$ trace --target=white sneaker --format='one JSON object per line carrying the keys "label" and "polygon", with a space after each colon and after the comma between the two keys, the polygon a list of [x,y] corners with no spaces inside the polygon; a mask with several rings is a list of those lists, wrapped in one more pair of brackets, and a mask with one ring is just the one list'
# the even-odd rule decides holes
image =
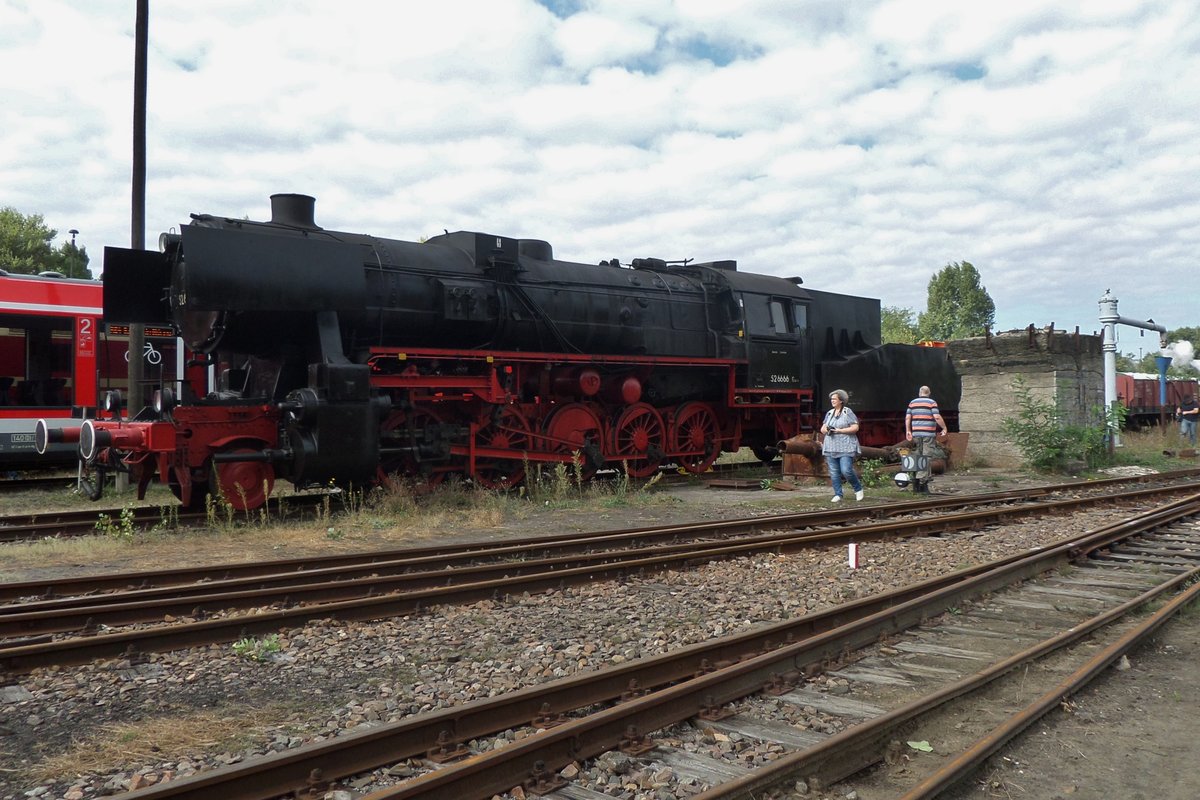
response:
{"label": "white sneaker", "polygon": [[830,499],[832,503],[838,503],[842,501],[842,497],[840,496],[834,496]]}
{"label": "white sneaker", "polygon": [[864,490],[859,490],[855,492],[855,497],[856,501],[862,501],[864,497]]}

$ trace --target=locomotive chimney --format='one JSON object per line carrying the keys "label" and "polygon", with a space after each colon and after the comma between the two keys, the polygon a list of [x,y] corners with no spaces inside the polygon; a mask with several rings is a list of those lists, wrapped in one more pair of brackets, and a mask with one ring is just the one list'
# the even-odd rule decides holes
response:
{"label": "locomotive chimney", "polygon": [[286,193],[270,195],[271,207],[271,222],[276,224],[320,230],[315,223],[314,211],[315,207],[315,198],[304,194]]}

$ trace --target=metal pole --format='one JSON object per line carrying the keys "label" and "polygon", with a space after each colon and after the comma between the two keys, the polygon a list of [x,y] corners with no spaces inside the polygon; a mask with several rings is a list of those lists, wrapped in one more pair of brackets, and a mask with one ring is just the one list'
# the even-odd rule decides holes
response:
{"label": "metal pole", "polygon": [[1159,420],[1160,432],[1166,434],[1166,429],[1168,415],[1167,410],[1168,387],[1167,372],[1172,362],[1172,358],[1168,356],[1160,355],[1156,357],[1156,364],[1159,375]]}
{"label": "metal pole", "polygon": [[[133,121],[131,249],[144,249],[145,239],[146,147],[147,56],[148,44],[148,0],[137,0],[136,7]],[[143,351],[144,347],[144,325],[131,323],[129,347],[129,414],[134,414],[145,405],[143,381],[144,375]]]}
{"label": "metal pole", "polygon": [[[1156,331],[1160,334],[1160,349],[1166,348],[1166,328],[1152,320],[1142,321],[1130,319],[1119,315],[1117,310],[1118,304],[1117,298],[1111,294],[1111,290],[1107,290],[1099,301],[1099,320],[1103,327],[1104,378],[1105,388],[1105,406],[1110,414],[1110,420],[1114,418],[1115,409],[1118,402],[1116,383],[1116,325],[1121,324]],[[1110,441],[1114,447],[1121,447],[1119,431],[1116,426],[1110,424]]]}
{"label": "metal pole", "polygon": [[[1099,320],[1102,324],[1103,336],[1102,345],[1104,365],[1104,381],[1105,407],[1111,421],[1117,401],[1116,374],[1116,338],[1115,325],[1119,317],[1117,313],[1117,301],[1107,289],[1105,294],[1099,301],[1100,311]],[[1120,447],[1120,432],[1110,426],[1109,437],[1111,447]]]}
{"label": "metal pole", "polygon": [[[148,37],[148,0],[136,0],[133,118],[133,139],[131,197],[131,248],[137,250],[144,249],[145,241],[146,129],[147,65]],[[145,340],[143,324],[131,324],[129,332],[128,393],[129,416],[135,414],[145,405],[144,390],[144,368],[143,353]],[[115,479],[116,492],[125,492],[129,488],[128,473],[118,472]]]}

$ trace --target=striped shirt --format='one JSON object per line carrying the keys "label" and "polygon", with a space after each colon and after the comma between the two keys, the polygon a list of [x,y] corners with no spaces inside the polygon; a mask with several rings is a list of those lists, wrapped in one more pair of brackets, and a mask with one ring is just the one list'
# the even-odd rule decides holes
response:
{"label": "striped shirt", "polygon": [[935,437],[939,428],[934,415],[941,416],[936,401],[931,397],[917,397],[908,404],[906,423],[910,428],[914,438]]}

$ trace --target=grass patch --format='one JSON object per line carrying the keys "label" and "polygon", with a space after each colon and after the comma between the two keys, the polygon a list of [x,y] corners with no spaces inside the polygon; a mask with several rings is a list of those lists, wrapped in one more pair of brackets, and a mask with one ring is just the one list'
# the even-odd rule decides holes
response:
{"label": "grass patch", "polygon": [[[76,568],[89,572],[156,569],[167,565],[179,567],[403,547],[435,539],[479,539],[504,526],[545,518],[545,532],[577,528],[579,520],[592,520],[601,527],[604,515],[615,510],[676,506],[680,501],[672,495],[654,491],[655,480],[637,481],[624,478],[578,484],[568,472],[564,479],[554,476],[538,498],[516,490],[505,493],[480,489],[457,480],[448,480],[432,491],[404,482],[366,492],[334,493],[326,505],[300,519],[281,520],[254,512],[227,514],[222,505],[214,505],[209,527],[147,531],[124,536],[119,518],[98,526],[97,535],[8,544],[0,552],[0,574],[7,580],[25,580],[18,570]],[[173,499],[163,506],[165,515],[178,506]],[[9,513],[30,513],[29,507]]]}
{"label": "grass patch", "polygon": [[1144,466],[1160,470],[1173,470],[1200,466],[1200,460],[1193,458],[1181,458],[1165,455],[1163,451],[1172,451],[1176,452],[1186,446],[1178,433],[1177,423],[1169,423],[1166,430],[1154,427],[1138,431],[1128,431],[1121,434],[1122,447],[1114,449],[1113,463],[1117,465],[1127,465]]}
{"label": "grass patch", "polygon": [[145,500],[137,500],[135,488],[119,494],[112,489],[111,485],[107,486],[103,499],[97,503],[78,493],[76,489],[75,476],[62,476],[61,484],[52,489],[30,489],[18,492],[0,494],[0,515],[29,514],[68,510],[85,510],[101,506],[110,507],[118,505],[132,507],[178,505],[178,501],[167,487],[154,483],[149,486]]}
{"label": "grass patch", "polygon": [[63,752],[32,764],[24,773],[29,782],[49,782],[65,775],[100,774],[121,770],[131,763],[150,763],[195,757],[201,754],[243,750],[260,744],[265,732],[299,719],[308,712],[294,705],[273,704],[255,708],[251,722],[243,707],[227,711],[209,710],[124,723],[103,725],[95,732],[77,740]]}

